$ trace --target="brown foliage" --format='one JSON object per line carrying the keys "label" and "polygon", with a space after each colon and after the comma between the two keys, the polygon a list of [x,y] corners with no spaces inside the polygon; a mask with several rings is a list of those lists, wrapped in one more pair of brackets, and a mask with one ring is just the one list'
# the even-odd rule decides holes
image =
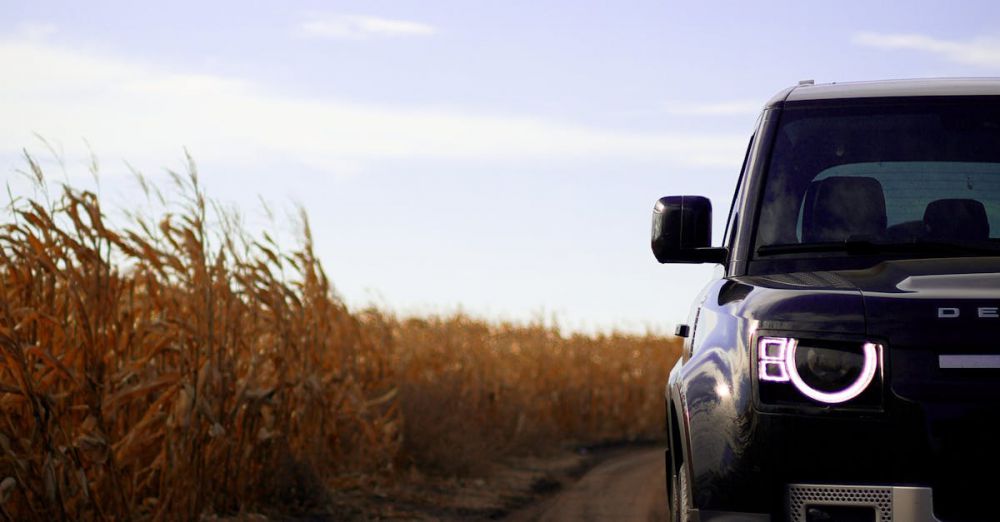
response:
{"label": "brown foliage", "polygon": [[[301,247],[285,253],[268,235],[253,241],[227,216],[213,215],[223,224],[212,227],[193,164],[189,177],[176,179],[182,186],[180,211],[152,223],[139,218],[122,228],[108,224],[95,194],[65,188],[53,204],[14,200],[0,229],[0,515],[10,520],[195,519],[207,512],[234,512],[272,503],[317,502],[324,488],[390,477],[399,463],[447,472],[467,472],[486,459],[569,440],[587,441],[659,435],[663,420],[661,388],[677,347],[657,336],[563,336],[553,328],[492,324],[463,317],[398,320],[374,309],[353,315],[335,295],[314,253],[305,216]],[[39,168],[28,160],[40,184],[45,181]]]}
{"label": "brown foliage", "polygon": [[561,335],[557,329],[536,325],[491,324],[459,315],[450,318],[406,319],[396,326],[396,348],[404,426],[404,455],[421,466],[457,473],[469,472],[484,462],[511,453],[543,451],[558,443],[590,443],[607,440],[629,440],[662,437],[664,414],[662,391],[668,372],[678,354],[678,345],[660,337],[619,334],[593,336]]}

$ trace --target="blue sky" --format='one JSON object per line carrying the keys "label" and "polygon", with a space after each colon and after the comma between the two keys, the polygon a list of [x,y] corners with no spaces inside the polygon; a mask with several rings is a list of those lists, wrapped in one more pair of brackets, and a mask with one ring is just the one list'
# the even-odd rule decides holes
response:
{"label": "blue sky", "polygon": [[[760,106],[776,91],[806,77],[822,82],[888,78],[1000,74],[1000,7],[993,3],[849,2],[823,3],[506,1],[420,1],[342,2],[64,2],[6,2],[0,16],[0,115],[0,168],[14,190],[27,190],[16,174],[21,148],[46,156],[37,132],[63,152],[68,179],[87,187],[87,143],[101,161],[101,193],[117,206],[142,205],[124,161],[163,181],[165,168],[181,168],[184,146],[194,155],[211,196],[240,209],[254,226],[265,226],[259,196],[279,209],[302,203],[310,214],[320,255],[339,292],[355,307],[373,301],[406,313],[466,311],[500,318],[525,319],[556,316],[569,329],[667,330],[686,317],[690,300],[713,273],[710,266],[657,266],[648,249],[649,212],[658,195],[699,193],[711,197],[721,229],[746,142]],[[290,238],[291,226],[275,225]]]}

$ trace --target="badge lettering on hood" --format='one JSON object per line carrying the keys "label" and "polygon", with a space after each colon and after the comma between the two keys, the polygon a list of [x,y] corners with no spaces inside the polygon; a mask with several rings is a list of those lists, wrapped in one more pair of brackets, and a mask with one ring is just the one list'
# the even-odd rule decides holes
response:
{"label": "badge lettering on hood", "polygon": [[[1000,307],[992,306],[994,307],[978,307],[976,310],[976,314],[978,318],[986,319],[993,318],[1000,318]],[[961,317],[961,312],[960,308],[954,307],[939,307],[938,310],[937,317],[946,319],[957,318]]]}

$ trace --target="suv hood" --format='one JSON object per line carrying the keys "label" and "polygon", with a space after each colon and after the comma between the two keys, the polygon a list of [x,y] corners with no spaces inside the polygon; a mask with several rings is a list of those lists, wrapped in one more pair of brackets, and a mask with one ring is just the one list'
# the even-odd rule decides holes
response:
{"label": "suv hood", "polygon": [[933,346],[943,352],[957,351],[961,352],[993,350],[1000,354],[1000,275],[1000,257],[887,261],[866,270],[846,271],[839,273],[862,293],[866,310],[867,334],[883,338],[896,346]]}
{"label": "suv hood", "polygon": [[[827,314],[837,322],[847,322],[853,333],[864,333],[901,345],[923,344],[932,340],[947,340],[960,333],[964,342],[978,344],[995,342],[1000,353],[1000,309],[1000,257],[970,257],[964,258],[896,260],[883,262],[869,269],[857,270],[801,272],[737,278],[738,282],[760,292],[743,291],[741,297],[748,297],[741,314],[767,323],[769,328],[780,328],[779,323],[797,321],[822,325]],[[729,293],[741,293],[734,288]]]}

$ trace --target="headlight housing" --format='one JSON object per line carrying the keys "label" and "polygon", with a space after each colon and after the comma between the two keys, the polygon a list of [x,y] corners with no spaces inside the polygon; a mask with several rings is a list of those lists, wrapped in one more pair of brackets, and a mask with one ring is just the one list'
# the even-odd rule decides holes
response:
{"label": "headlight housing", "polygon": [[882,407],[883,345],[867,340],[835,340],[793,336],[759,335],[756,340],[755,353],[758,394],[761,404],[790,405],[834,406],[843,408],[876,409]]}

